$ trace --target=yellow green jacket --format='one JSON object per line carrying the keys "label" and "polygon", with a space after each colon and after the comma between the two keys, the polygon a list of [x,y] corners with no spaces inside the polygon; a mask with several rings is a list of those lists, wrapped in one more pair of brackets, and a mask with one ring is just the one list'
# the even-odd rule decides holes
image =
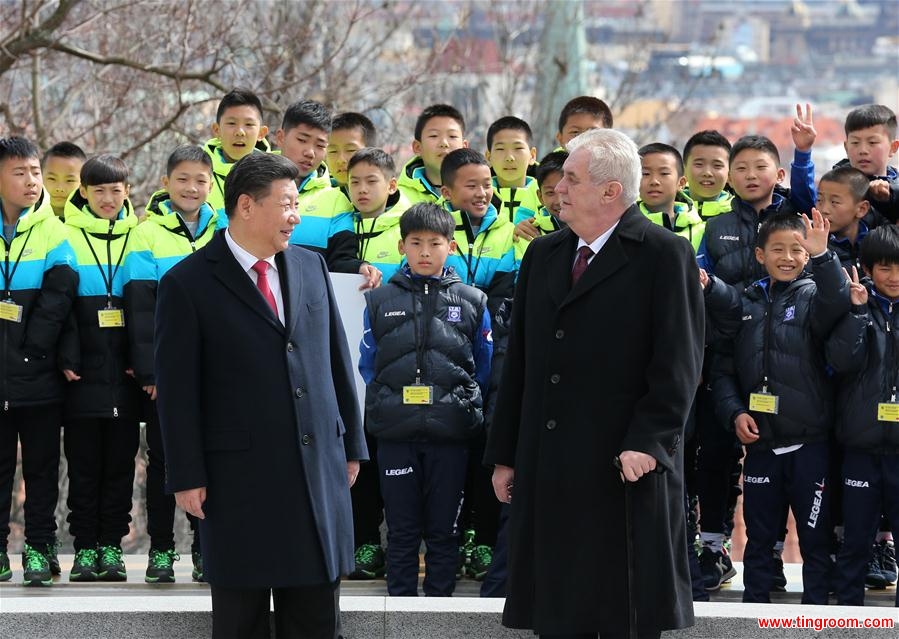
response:
{"label": "yellow green jacket", "polygon": [[[211,138],[205,143],[203,148],[213,161],[213,182],[211,191],[207,199],[207,203],[224,217],[224,182],[234,163],[227,161],[221,147],[221,138]],[[266,139],[257,140],[254,152],[271,152],[271,147]]]}
{"label": "yellow green jacket", "polygon": [[705,223],[696,210],[692,199],[683,191],[679,191],[676,197],[674,205],[674,218],[673,222],[666,212],[651,212],[642,200],[638,200],[638,204],[642,213],[655,224],[662,226],[687,239],[693,247],[694,253],[698,251],[705,229]]}
{"label": "yellow green jacket", "polygon": [[500,214],[506,216],[515,224],[527,219],[534,218],[542,206],[537,193],[539,187],[536,179],[526,175],[525,187],[500,187],[497,179],[494,175],[493,180],[494,193],[501,203],[499,210]]}
{"label": "yellow green jacket", "polygon": [[421,202],[438,203],[442,198],[439,187],[430,183],[426,176],[424,164],[420,156],[414,156],[403,167],[398,178],[398,186],[400,191],[410,204],[415,204]]}

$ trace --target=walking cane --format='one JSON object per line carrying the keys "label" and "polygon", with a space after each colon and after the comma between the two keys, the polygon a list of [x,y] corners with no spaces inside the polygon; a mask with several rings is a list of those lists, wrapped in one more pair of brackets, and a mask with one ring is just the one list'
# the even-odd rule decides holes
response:
{"label": "walking cane", "polygon": [[[624,482],[624,499],[625,521],[627,564],[627,584],[628,618],[629,627],[628,632],[629,639],[637,639],[637,613],[633,588],[635,578],[633,545],[633,533],[631,513],[630,495],[631,487],[629,482],[621,475]],[[617,455],[613,460],[613,465],[619,472],[624,473],[620,459]]]}

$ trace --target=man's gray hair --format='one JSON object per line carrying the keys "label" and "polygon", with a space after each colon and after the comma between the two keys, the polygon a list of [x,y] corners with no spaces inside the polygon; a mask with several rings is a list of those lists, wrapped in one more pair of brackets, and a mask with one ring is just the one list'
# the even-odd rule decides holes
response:
{"label": "man's gray hair", "polygon": [[635,202],[639,194],[639,188],[642,172],[642,167],[636,144],[627,135],[612,129],[590,129],[572,139],[567,145],[567,149],[570,153],[582,147],[590,152],[588,169],[592,182],[597,185],[610,181],[618,181],[623,186],[622,201],[627,207]]}

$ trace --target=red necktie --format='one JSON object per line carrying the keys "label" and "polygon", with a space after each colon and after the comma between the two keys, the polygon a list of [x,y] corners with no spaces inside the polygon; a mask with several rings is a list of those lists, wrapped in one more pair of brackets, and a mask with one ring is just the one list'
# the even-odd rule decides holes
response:
{"label": "red necktie", "polygon": [[572,280],[572,286],[574,286],[583,274],[587,268],[589,259],[595,254],[589,246],[583,245],[577,251],[577,257],[573,266],[571,274]]}
{"label": "red necktie", "polygon": [[276,318],[278,317],[278,311],[276,301],[268,282],[267,272],[269,264],[263,260],[259,260],[251,267],[257,274],[257,280],[256,284],[259,291],[272,310]]}

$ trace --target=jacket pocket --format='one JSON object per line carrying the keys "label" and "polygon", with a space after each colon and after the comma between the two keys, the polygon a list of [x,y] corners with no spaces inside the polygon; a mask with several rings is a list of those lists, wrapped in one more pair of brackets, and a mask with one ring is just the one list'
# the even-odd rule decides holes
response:
{"label": "jacket pocket", "polygon": [[249,431],[243,430],[215,430],[204,433],[204,449],[208,451],[229,451],[246,450],[250,448],[250,435]]}

